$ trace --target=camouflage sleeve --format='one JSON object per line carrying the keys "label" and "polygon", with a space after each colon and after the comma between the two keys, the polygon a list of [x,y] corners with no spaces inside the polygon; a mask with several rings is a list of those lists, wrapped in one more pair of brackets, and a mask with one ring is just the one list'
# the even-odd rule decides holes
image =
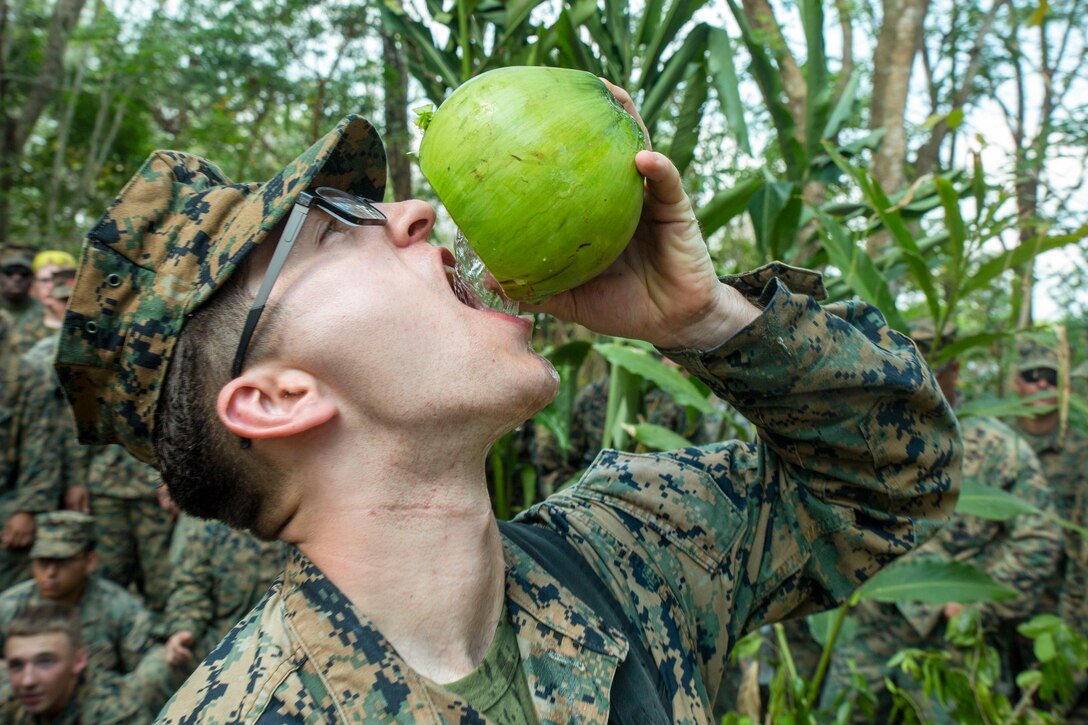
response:
{"label": "camouflage sleeve", "polygon": [[1088,547],[1085,543],[1086,540],[1078,536],[1073,547],[1075,555],[1067,558],[1064,582],[1059,598],[1059,615],[1064,621],[1072,626],[1083,636],[1088,636]]}
{"label": "camouflage sleeve", "polygon": [[166,607],[165,622],[169,635],[184,630],[191,631],[198,643],[214,617],[211,597],[213,593],[212,550],[211,541],[216,526],[212,523],[197,520],[182,528],[184,539],[179,560],[172,573],[169,599]]}
{"label": "camouflage sleeve", "polygon": [[603,452],[579,486],[546,502],[536,514],[570,536],[639,621],[655,622],[647,642],[663,661],[694,661],[711,689],[721,680],[726,655],[738,637],[763,623],[811,613],[841,602],[879,569],[916,546],[948,519],[955,505],[962,444],[957,422],[928,368],[909,339],[889,329],[878,309],[859,302],[822,308],[812,296],[791,293],[779,276],[799,289],[818,292],[818,276],[804,276],[781,265],[774,265],[731,281],[764,309],[762,316],[716,350],[668,354],[707,383],[716,394],[742,412],[760,431],[756,444],[733,442],[653,456]]}
{"label": "camouflage sleeve", "polygon": [[26,367],[24,382],[17,406],[15,424],[18,430],[16,454],[17,470],[16,489],[18,493],[16,510],[37,513],[57,510],[63,491],[62,457],[59,453],[62,436],[69,430],[74,431],[63,397],[51,369],[38,366]]}
{"label": "camouflage sleeve", "polygon": [[[1020,596],[1010,601],[986,605],[986,611],[998,617],[1015,619],[1030,616],[1037,607],[1038,596],[1057,565],[1061,549],[1062,531],[1041,514],[1022,514],[1011,520],[1008,536],[986,551],[987,562],[983,565],[994,579],[1018,591]],[[1054,510],[1040,462],[1026,441],[1009,431],[1012,446],[1004,457],[1004,471],[995,471],[993,475],[1010,479],[1004,487],[1011,493],[1045,511]]]}
{"label": "camouflage sleeve", "polygon": [[143,659],[155,644],[153,634],[153,621],[149,612],[134,595],[124,599],[119,598],[116,604],[118,610],[116,614],[121,628],[121,638],[120,645],[121,665],[127,674],[135,671]]}

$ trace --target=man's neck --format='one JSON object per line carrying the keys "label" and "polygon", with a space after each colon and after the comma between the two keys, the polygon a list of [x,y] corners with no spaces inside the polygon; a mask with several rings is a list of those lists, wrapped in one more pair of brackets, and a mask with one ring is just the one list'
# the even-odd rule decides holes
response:
{"label": "man's neck", "polygon": [[[410,464],[391,465],[375,458],[376,445],[347,470],[333,465],[323,472],[320,485],[311,477],[308,493],[280,537],[294,544],[374,623],[413,670],[440,683],[451,682],[471,672],[482,659],[495,634],[504,598],[504,565],[502,545],[486,488],[482,452],[473,463],[461,465],[422,444]],[[346,460],[332,455],[328,460]]]}

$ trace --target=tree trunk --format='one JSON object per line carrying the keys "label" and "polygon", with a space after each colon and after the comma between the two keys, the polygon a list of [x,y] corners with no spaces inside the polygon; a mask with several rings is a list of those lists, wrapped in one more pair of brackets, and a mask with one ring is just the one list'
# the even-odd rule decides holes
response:
{"label": "tree trunk", "polygon": [[[54,7],[42,53],[42,62],[21,108],[12,113],[7,110],[13,100],[10,87],[6,85],[0,95],[0,101],[6,110],[1,118],[4,126],[0,135],[0,243],[7,241],[10,216],[10,195],[14,186],[15,168],[26,144],[40,116],[62,86],[63,62],[69,39],[79,19],[85,0],[58,0]],[[7,61],[10,57],[8,19],[9,9],[6,2],[0,10],[2,14],[0,36],[5,38],[0,52]]]}
{"label": "tree trunk", "polygon": [[407,111],[407,91],[408,77],[404,56],[392,34],[383,29],[382,36],[385,67],[383,75],[384,93],[384,114],[386,138],[386,147],[393,199],[398,201],[412,198],[412,187],[411,164],[408,156],[409,138]]}
{"label": "tree trunk", "polygon": [[[873,158],[872,173],[884,191],[890,195],[904,186],[906,149],[905,111],[914,59],[918,49],[930,0],[883,0],[884,12],[874,55],[873,96],[871,107],[871,129],[884,129],[885,135]],[[869,256],[876,257],[889,242],[886,233],[871,236],[867,243]]]}
{"label": "tree trunk", "polygon": [[796,133],[799,140],[804,143],[805,120],[807,105],[807,87],[804,76],[789,50],[768,0],[742,0],[742,7],[748,23],[757,37],[762,38],[776,60],[787,99],[788,108],[796,126]]}

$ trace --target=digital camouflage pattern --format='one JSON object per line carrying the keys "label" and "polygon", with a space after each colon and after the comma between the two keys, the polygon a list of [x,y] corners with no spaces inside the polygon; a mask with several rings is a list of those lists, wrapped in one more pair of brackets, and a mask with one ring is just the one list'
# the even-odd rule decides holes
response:
{"label": "digital camouflage pattern", "polygon": [[[49,341],[57,338],[44,338],[8,370],[14,378],[9,380],[5,377],[0,413],[4,441],[3,464],[0,471],[0,520],[5,522],[16,512],[35,514],[58,509],[65,484],[65,460],[61,443],[64,428],[72,430],[71,418],[55,380],[51,359],[44,363],[38,349],[49,350]],[[28,549],[0,550],[0,592],[30,576]]]}
{"label": "digital camouflage pattern", "polygon": [[174,347],[188,315],[201,307],[288,212],[300,191],[325,184],[372,199],[383,198],[386,170],[384,149],[376,131],[362,117],[350,116],[264,184],[233,184],[216,165],[202,158],[174,151],[155,151],[87,235],[64,325],[56,366],[76,418],[81,442],[99,444],[120,443],[143,462],[155,463],[152,438],[158,401]]}
{"label": "digital camouflage pattern", "polygon": [[[150,616],[138,598],[118,585],[94,574],[89,580],[83,595],[77,607],[82,625],[81,629],[91,671],[124,674],[134,671],[153,645]],[[0,652],[6,639],[6,632],[12,621],[27,607],[42,601],[36,583],[31,580],[17,585],[0,594]]]}
{"label": "digital camouflage pattern", "polygon": [[93,674],[89,677],[82,677],[64,711],[55,718],[42,718],[26,712],[18,700],[11,700],[0,705],[0,725],[144,725],[152,720],[152,716],[141,704],[138,689],[133,687],[131,678],[111,676],[98,676]]}
{"label": "digital camouflage pattern", "polygon": [[[1039,457],[1048,480],[1058,515],[1081,526],[1088,524],[1088,437],[1078,430],[1068,427],[1063,433],[1057,424],[1050,433],[1042,435],[1023,434]],[[1058,566],[1047,581],[1041,605],[1043,611],[1059,613],[1064,621],[1077,628],[1082,635],[1088,636],[1088,541],[1075,531],[1062,530],[1063,550]],[[1070,711],[1065,714],[1070,723],[1088,723],[1088,684],[1082,676]]]}
{"label": "digital camouflage pattern", "polygon": [[259,603],[274,581],[283,573],[291,547],[280,541],[261,541],[248,532],[234,529],[221,522],[192,519],[189,525],[179,526],[183,539],[180,544],[181,557],[174,568],[165,618],[166,631],[171,634],[181,631],[190,631],[197,643],[193,650],[196,661],[201,661],[236,624]]}
{"label": "digital camouflage pattern", "polygon": [[162,480],[156,469],[130,455],[123,446],[115,444],[103,446],[82,446],[90,451],[85,482],[90,494],[90,505],[95,518],[99,573],[124,587],[134,584],[144,596],[148,607],[156,613],[164,611],[169,593],[171,572],[170,551],[173,523],[171,517],[158,503],[157,490]]}
{"label": "digital camouflage pattern", "polygon": [[39,340],[55,333],[45,325],[44,308],[38,300],[31,298],[23,305],[16,308],[0,296],[0,314],[4,317],[7,329],[3,349],[3,356],[6,365],[10,365],[10,361],[28,352]]}
{"label": "digital camouflage pattern", "polygon": [[[1016,624],[1042,611],[1039,598],[1056,565],[1060,549],[1060,530],[1041,515],[1023,514],[1007,521],[993,521],[958,513],[938,535],[908,556],[912,558],[934,557],[968,563],[990,574],[997,581],[1017,591],[1020,596],[1010,601],[981,605],[983,616],[994,631],[990,644],[999,650],[1007,661],[1016,643],[1010,634]],[[853,638],[835,649],[825,688],[825,706],[829,706],[839,692],[847,689],[851,676],[848,662],[852,661],[886,708],[890,706],[883,678],[898,675],[885,666],[888,659],[904,648],[946,649],[944,607],[916,602],[884,603],[864,601],[852,612],[859,625]],[[961,421],[964,451],[962,481],[975,484],[998,487],[1044,510],[1053,511],[1050,492],[1040,464],[1027,442],[997,419],[974,416]],[[908,677],[898,684],[912,690],[915,683]]]}
{"label": "digital camouflage pattern", "polygon": [[[849,302],[825,310],[810,296],[790,294],[778,277],[804,293],[823,291],[818,276],[775,265],[730,281],[765,309],[759,319],[714,351],[669,353],[761,429],[758,443],[732,442],[653,455],[603,451],[581,481],[520,515],[518,520],[552,529],[578,549],[635,621],[644,623],[645,645],[658,662],[677,723],[706,723],[734,641],[761,624],[826,608],[847,597],[861,582],[930,535],[951,513],[955,503],[954,475],[960,468],[958,425],[929,370],[907,338],[889,329],[875,307]],[[159,716],[162,723],[295,722],[481,722],[480,716],[452,694],[436,695],[400,657],[371,622],[303,554],[296,552],[267,599],[222,641]],[[515,545],[505,541],[506,600],[518,638],[524,671],[540,723],[607,722],[611,679],[629,644]]]}
{"label": "digital camouflage pattern", "polygon": [[[1057,426],[1047,435],[1032,435],[1021,428],[1020,432],[1038,456],[1048,483],[1055,511],[1059,516],[1082,526],[1088,525],[1088,437],[1071,427],[1062,434]],[[1088,551],[1084,538],[1074,532],[1062,530],[1062,554],[1059,564],[1047,578],[1041,605],[1044,611],[1054,612],[1063,611],[1068,617],[1066,621],[1080,625],[1082,634],[1088,635],[1088,612],[1083,584],[1077,585],[1078,580],[1083,581],[1083,570],[1088,564]]]}
{"label": "digital camouflage pattern", "polygon": [[36,528],[35,541],[29,555],[35,559],[42,558],[65,559],[89,550],[94,541],[94,518],[83,512],[65,510],[40,514],[35,517]]}

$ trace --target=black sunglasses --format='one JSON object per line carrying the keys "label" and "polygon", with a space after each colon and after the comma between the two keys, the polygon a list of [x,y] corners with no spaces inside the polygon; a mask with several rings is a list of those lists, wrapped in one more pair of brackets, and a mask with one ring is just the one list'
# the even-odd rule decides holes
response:
{"label": "black sunglasses", "polygon": [[1053,387],[1057,385],[1058,375],[1056,370],[1049,368],[1044,368],[1040,367],[1021,371],[1020,376],[1023,381],[1029,383],[1035,383],[1045,380],[1049,385]]}
{"label": "black sunglasses", "polygon": [[17,276],[28,278],[32,275],[32,271],[30,269],[20,265],[9,265],[2,268],[3,274],[10,277]]}
{"label": "black sunglasses", "polygon": [[[372,201],[331,187],[320,187],[315,190],[301,192],[296,199],[273,254],[243,328],[231,371],[232,378],[238,377],[243,370],[247,351],[253,335],[275,282],[282,270],[311,208],[316,206],[344,224],[353,227],[365,225],[386,225],[387,217],[374,206]],[[241,438],[242,448],[249,448],[249,439]]]}

